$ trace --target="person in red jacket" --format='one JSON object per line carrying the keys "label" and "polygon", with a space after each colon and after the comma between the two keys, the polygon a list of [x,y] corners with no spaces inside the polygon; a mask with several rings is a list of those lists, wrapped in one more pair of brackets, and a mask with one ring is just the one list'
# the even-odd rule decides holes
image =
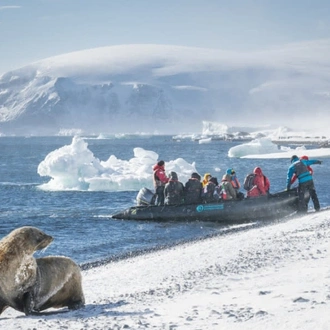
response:
{"label": "person in red jacket", "polygon": [[169,180],[165,173],[165,164],[163,160],[159,160],[153,167],[153,181],[155,190],[156,198],[155,205],[164,205],[164,191],[165,185]]}
{"label": "person in red jacket", "polygon": [[263,173],[260,167],[256,167],[253,172],[254,174],[254,179],[252,183],[252,187],[247,192],[247,197],[252,197],[267,196],[270,188],[270,184],[269,180]]}

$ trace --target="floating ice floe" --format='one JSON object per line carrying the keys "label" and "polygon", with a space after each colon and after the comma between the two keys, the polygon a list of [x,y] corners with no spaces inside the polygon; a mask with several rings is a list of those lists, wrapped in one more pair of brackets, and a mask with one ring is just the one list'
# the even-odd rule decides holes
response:
{"label": "floating ice floe", "polygon": [[[141,148],[133,148],[134,157],[128,160],[123,160],[119,159],[114,155],[110,155],[107,161],[102,161],[95,157],[92,152],[88,149],[88,144],[83,138],[75,136],[72,140],[72,143],[55,150],[48,154],[38,167],[38,175],[43,176],[50,177],[50,181],[40,186],[41,189],[48,190],[67,190],[100,191],[121,191],[138,190],[143,187],[153,187],[152,169],[153,165],[157,163],[159,155],[155,152]],[[192,172],[197,172],[194,161],[191,165],[182,158],[178,158],[166,162],[166,172],[175,171],[178,175],[181,182],[185,182],[189,179]]]}

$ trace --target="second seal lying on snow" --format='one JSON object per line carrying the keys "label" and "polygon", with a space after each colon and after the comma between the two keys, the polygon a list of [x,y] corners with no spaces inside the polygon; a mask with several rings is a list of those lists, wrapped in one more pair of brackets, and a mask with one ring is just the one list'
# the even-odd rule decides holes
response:
{"label": "second seal lying on snow", "polygon": [[75,309],[84,306],[84,298],[81,281],[81,275],[79,266],[70,259],[65,257],[48,257],[35,259],[33,255],[35,251],[46,248],[53,241],[52,237],[46,234],[37,228],[28,226],[16,229],[0,241],[0,315],[7,307],[11,307],[19,311],[23,312],[27,315],[35,311],[40,311],[51,307],[56,308],[67,307],[70,309]]}
{"label": "second seal lying on snow", "polygon": [[28,314],[34,311],[41,311],[51,307],[54,308],[68,307],[70,309],[77,309],[83,307],[85,303],[82,287],[82,280],[79,266],[70,259],[71,258],[56,256],[51,256],[47,257],[36,259],[37,265],[37,280],[26,301],[26,308],[25,313]]}

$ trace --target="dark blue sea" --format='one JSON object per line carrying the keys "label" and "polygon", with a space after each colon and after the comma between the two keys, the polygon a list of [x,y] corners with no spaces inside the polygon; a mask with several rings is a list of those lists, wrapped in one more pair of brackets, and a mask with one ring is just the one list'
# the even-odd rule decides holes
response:
{"label": "dark blue sea", "polygon": [[[73,137],[0,137],[0,194],[1,198],[0,215],[0,239],[14,229],[26,225],[38,227],[55,238],[53,242],[44,252],[39,252],[35,255],[66,255],[82,265],[105,262],[125,256],[217,234],[224,229],[223,225],[214,222],[188,221],[153,222],[117,220],[111,218],[111,214],[135,204],[135,197],[139,191],[119,191],[115,192],[97,191],[46,191],[39,189],[40,185],[49,181],[48,177],[40,177],[37,171],[38,165],[51,152],[71,143]],[[106,161],[111,154],[124,161],[133,158],[133,148],[138,147],[157,152],[160,159],[171,160],[182,158],[190,163],[195,162],[196,168],[201,175],[208,172],[220,179],[228,167],[234,168],[242,184],[245,175],[252,171],[255,166],[260,166],[271,181],[271,193],[285,189],[287,167],[289,166],[289,159],[243,159],[229,158],[227,154],[229,149],[239,143],[220,141],[213,141],[207,144],[200,144],[189,139],[173,140],[171,136],[131,137],[104,139],[86,139],[89,148],[98,159]],[[330,204],[329,185],[330,181],[329,158],[324,158],[322,166],[314,166],[314,179],[321,206],[324,207]],[[215,168],[220,168],[221,172],[215,172]]]}

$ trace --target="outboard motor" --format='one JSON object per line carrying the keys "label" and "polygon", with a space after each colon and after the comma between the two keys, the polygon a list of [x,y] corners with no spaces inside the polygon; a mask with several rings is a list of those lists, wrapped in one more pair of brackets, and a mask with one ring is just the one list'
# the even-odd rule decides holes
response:
{"label": "outboard motor", "polygon": [[145,188],[141,188],[136,198],[137,204],[139,206],[154,205],[155,203],[156,196],[150,189],[143,187]]}

